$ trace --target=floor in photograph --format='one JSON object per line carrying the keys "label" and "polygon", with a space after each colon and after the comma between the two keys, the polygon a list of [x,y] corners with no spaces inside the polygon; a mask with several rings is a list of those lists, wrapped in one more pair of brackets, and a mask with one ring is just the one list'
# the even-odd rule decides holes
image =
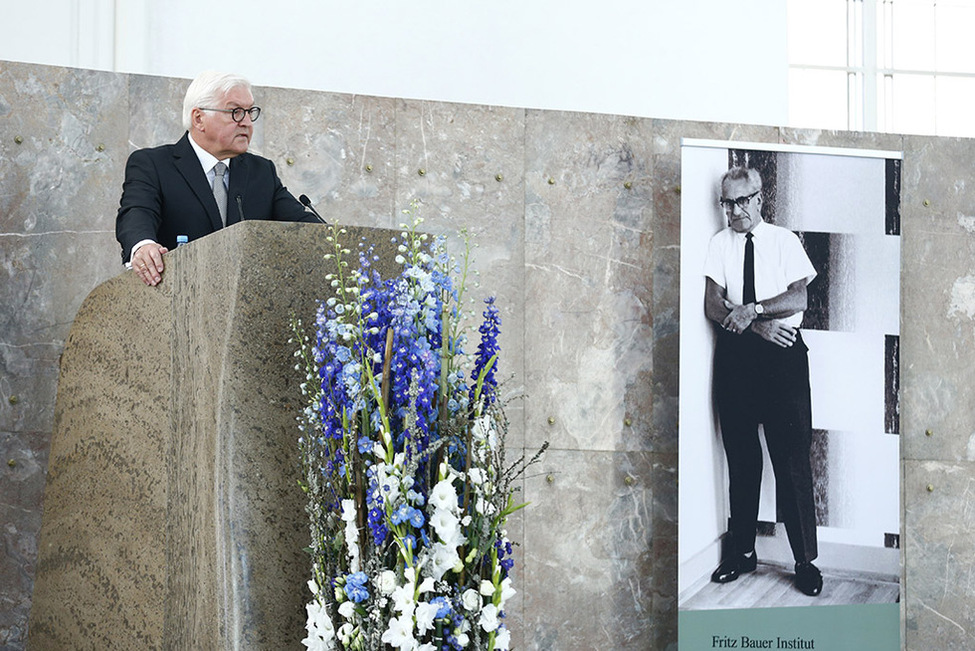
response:
{"label": "floor in photograph", "polygon": [[900,588],[898,583],[850,573],[836,574],[824,573],[824,585],[822,593],[816,597],[805,596],[794,587],[792,570],[779,566],[760,563],[754,572],[743,575],[735,581],[724,584],[706,582],[696,591],[681,602],[680,608],[694,610],[751,608],[758,607],[786,607],[797,606],[895,603],[899,601]]}

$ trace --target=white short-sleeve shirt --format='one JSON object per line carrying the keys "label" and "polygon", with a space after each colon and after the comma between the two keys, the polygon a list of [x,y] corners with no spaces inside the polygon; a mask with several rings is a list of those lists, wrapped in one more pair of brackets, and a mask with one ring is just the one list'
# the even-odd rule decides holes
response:
{"label": "white short-sleeve shirt", "polygon": [[[755,286],[757,302],[767,300],[786,291],[789,285],[804,278],[809,284],[817,274],[797,236],[790,230],[761,221],[752,231],[755,256]],[[706,276],[725,289],[728,300],[736,304],[743,304],[743,275],[745,234],[736,232],[729,227],[715,234],[710,242],[704,270]],[[804,315],[801,312],[781,320],[793,327],[800,327]]]}

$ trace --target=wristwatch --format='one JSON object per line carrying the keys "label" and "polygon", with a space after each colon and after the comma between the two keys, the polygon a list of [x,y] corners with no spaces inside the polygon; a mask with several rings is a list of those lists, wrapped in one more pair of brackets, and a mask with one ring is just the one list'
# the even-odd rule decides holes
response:
{"label": "wristwatch", "polygon": [[757,315],[761,315],[764,314],[765,310],[764,306],[760,303],[755,303],[754,305],[754,309]]}

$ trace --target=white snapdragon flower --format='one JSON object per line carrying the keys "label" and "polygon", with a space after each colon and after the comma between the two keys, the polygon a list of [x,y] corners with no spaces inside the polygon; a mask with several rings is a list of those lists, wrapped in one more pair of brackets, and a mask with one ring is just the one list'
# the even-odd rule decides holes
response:
{"label": "white snapdragon flower", "polygon": [[480,594],[486,597],[491,597],[494,593],[495,587],[491,581],[486,580],[482,580],[480,584],[479,589]]}
{"label": "white snapdragon flower", "polygon": [[464,608],[470,612],[477,612],[481,605],[481,598],[477,591],[468,588],[462,595],[461,600]]}
{"label": "white snapdragon flower", "polygon": [[418,589],[418,592],[421,593],[429,592],[435,590],[435,582],[433,578],[428,576],[421,583]]}
{"label": "white snapdragon flower", "polygon": [[485,471],[481,468],[471,468],[468,472],[468,477],[471,483],[476,486],[481,484],[485,481],[486,477]]}
{"label": "white snapdragon flower", "polygon": [[498,608],[493,603],[489,603],[482,608],[479,620],[478,622],[482,629],[489,633],[497,629],[500,624],[498,617]]}
{"label": "white snapdragon flower", "polygon": [[502,626],[498,628],[496,635],[494,647],[495,651],[508,651],[510,647],[510,631]]}
{"label": "white snapdragon flower", "polygon": [[439,608],[437,604],[422,602],[417,605],[415,612],[417,631],[421,635],[434,628],[434,621]]}
{"label": "white snapdragon flower", "polygon": [[435,485],[428,498],[428,502],[437,510],[454,511],[458,508],[458,504],[457,495],[450,479],[444,479]]}
{"label": "white snapdragon flower", "polygon": [[430,546],[423,549],[422,556],[422,561],[429,564],[429,572],[436,582],[441,580],[444,574],[454,568],[461,560],[457,552],[456,547],[441,542],[437,542]]}
{"label": "white snapdragon flower", "polygon": [[348,549],[350,572],[358,572],[360,568],[359,561],[358,528],[356,524],[356,505],[354,500],[350,499],[345,499],[341,501],[342,511],[342,519],[345,523],[345,538]]}
{"label": "white snapdragon flower", "polygon": [[312,651],[326,651],[331,649],[331,643],[335,636],[335,632],[327,610],[316,601],[306,604],[307,619],[306,628],[308,634],[306,638],[302,640],[302,644]]}
{"label": "white snapdragon flower", "polygon": [[460,532],[460,522],[458,517],[449,511],[444,509],[436,509],[430,519],[430,523],[441,540],[448,544],[459,545],[458,538],[463,536]]}
{"label": "white snapdragon flower", "polygon": [[414,591],[415,585],[411,582],[394,589],[391,597],[394,603],[394,609],[402,614],[403,617],[412,617],[415,608]]}
{"label": "white snapdragon flower", "polygon": [[513,586],[512,578],[508,577],[501,582],[501,606],[503,609],[503,604],[509,599],[514,596],[517,592]]}
{"label": "white snapdragon flower", "polygon": [[393,647],[406,650],[412,650],[417,643],[413,634],[413,627],[412,616],[404,616],[390,620],[387,630],[382,634],[381,641]]}
{"label": "white snapdragon flower", "polygon": [[354,627],[351,623],[347,622],[340,626],[337,632],[337,636],[344,646],[348,646],[351,641],[352,635],[354,631]]}

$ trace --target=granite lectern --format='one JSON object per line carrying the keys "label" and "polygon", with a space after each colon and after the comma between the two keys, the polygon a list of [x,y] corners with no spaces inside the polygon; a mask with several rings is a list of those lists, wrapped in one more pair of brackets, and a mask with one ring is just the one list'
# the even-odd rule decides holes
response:
{"label": "granite lectern", "polygon": [[[300,382],[289,341],[292,311],[311,321],[317,299],[329,297],[327,226],[246,221],[168,253],[162,284],[150,289],[128,271],[96,288],[83,303],[72,326],[62,358],[28,642],[30,649],[298,649],[303,636],[309,571],[307,520],[300,488],[295,418],[300,408]],[[363,239],[376,247],[378,271],[388,278],[395,258],[390,231],[349,227],[343,241],[352,249],[351,264],[356,264],[356,243]]]}

